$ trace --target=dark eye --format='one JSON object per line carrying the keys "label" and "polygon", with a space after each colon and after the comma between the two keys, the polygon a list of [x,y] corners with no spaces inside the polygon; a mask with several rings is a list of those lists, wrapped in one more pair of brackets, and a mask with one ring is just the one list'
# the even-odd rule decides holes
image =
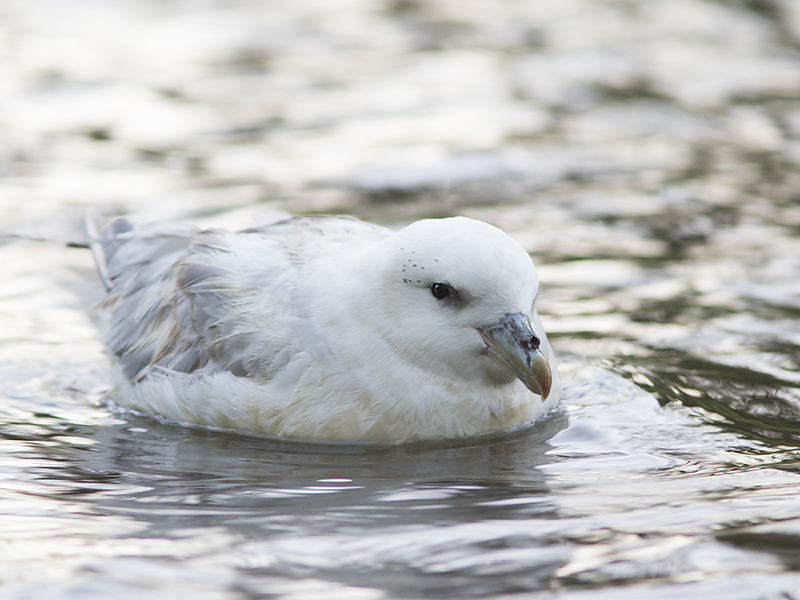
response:
{"label": "dark eye", "polygon": [[446,298],[450,296],[451,292],[451,288],[446,283],[432,283],[431,290],[434,297],[441,300]]}

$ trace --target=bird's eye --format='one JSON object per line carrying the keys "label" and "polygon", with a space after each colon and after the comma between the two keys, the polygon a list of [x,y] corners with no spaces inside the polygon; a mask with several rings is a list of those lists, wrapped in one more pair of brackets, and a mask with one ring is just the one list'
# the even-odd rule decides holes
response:
{"label": "bird's eye", "polygon": [[438,282],[431,285],[431,291],[434,297],[441,300],[446,298],[450,296],[451,292],[451,288],[447,284]]}

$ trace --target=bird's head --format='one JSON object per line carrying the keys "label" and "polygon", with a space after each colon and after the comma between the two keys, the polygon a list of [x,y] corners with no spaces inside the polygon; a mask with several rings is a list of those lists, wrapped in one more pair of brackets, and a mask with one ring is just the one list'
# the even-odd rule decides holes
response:
{"label": "bird's head", "polygon": [[446,381],[458,378],[469,383],[502,386],[519,379],[533,392],[546,399],[557,376],[549,345],[534,308],[539,286],[536,270],[529,256],[521,246],[501,230],[482,222],[462,217],[417,221],[380,242],[384,250],[378,253],[382,280],[375,309],[382,317],[373,321],[386,324],[381,334],[406,360],[416,361],[419,367]]}

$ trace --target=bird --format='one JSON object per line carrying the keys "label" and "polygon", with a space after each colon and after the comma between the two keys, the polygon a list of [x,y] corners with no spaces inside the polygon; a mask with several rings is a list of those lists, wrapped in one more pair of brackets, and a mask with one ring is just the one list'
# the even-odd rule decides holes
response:
{"label": "bird", "polygon": [[106,295],[99,303],[106,346],[115,357],[119,383],[113,403],[124,409],[180,424],[235,431],[300,442],[400,444],[425,440],[455,440],[525,427],[556,407],[563,392],[555,358],[534,304],[540,287],[534,262],[524,248],[503,231],[485,222],[461,216],[420,220],[395,230],[346,216],[311,215],[280,218],[256,227],[236,231],[165,222],[133,223],[122,217],[101,228],[96,222],[89,225],[89,242]]}

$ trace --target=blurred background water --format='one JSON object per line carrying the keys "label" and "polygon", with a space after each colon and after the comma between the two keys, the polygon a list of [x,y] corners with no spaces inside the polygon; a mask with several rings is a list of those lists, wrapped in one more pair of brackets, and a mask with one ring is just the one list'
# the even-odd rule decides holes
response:
{"label": "blurred background water", "polygon": [[532,253],[543,281],[539,307],[569,382],[562,409],[521,436],[459,447],[411,447],[382,452],[346,452],[276,444],[262,439],[183,428],[108,410],[109,362],[91,319],[100,291],[87,251],[3,236],[0,255],[0,597],[9,599],[250,598],[332,599],[425,598],[800,598],[800,4],[792,0],[331,0],[325,1],[7,0],[0,5],[0,231],[62,241],[81,241],[84,211],[243,228],[261,211],[348,213],[396,227],[421,217],[463,214],[502,226]]}

